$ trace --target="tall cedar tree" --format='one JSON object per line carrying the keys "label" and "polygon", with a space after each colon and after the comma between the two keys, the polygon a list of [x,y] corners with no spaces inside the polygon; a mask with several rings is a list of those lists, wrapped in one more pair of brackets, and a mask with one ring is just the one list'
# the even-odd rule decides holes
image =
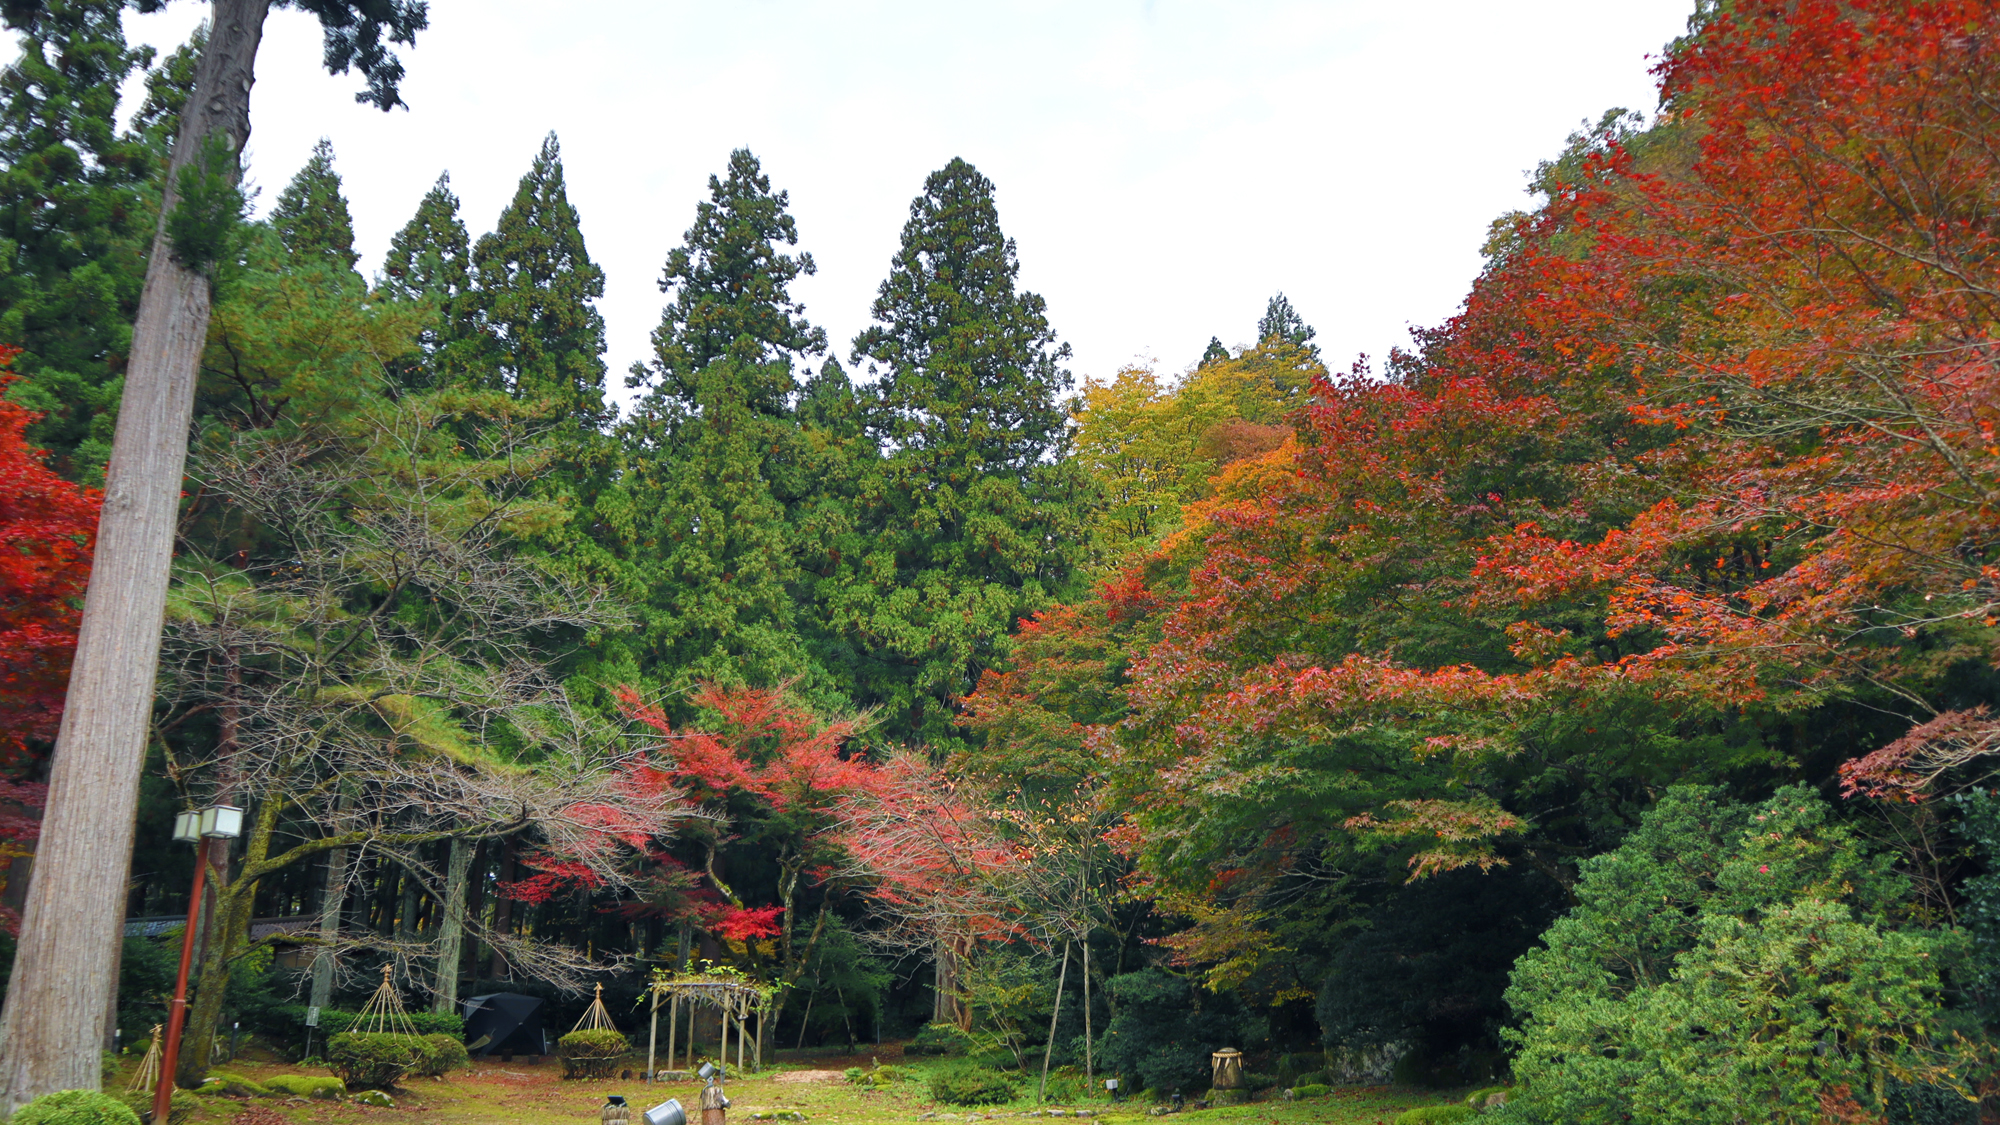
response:
{"label": "tall cedar tree", "polygon": [[1199,362],[1199,366],[1206,366],[1213,363],[1226,362],[1231,358],[1230,352],[1221,342],[1219,338],[1213,335]]}
{"label": "tall cedar tree", "polygon": [[1072,583],[1082,557],[1081,478],[1054,460],[1062,445],[1069,374],[1060,364],[1070,353],[1050,329],[1041,296],[1016,290],[1017,246],[1001,232],[991,183],[966,161],[956,158],[926,180],[924,193],[913,201],[900,246],[872,310],[877,323],[855,338],[854,361],[869,360],[879,377],[869,416],[870,429],[889,451],[879,502],[868,523],[878,538],[857,572],[869,579],[830,590],[830,612],[864,639],[861,702],[885,706],[888,732],[940,746],[955,744],[955,705],[1002,649],[1010,626]]}
{"label": "tall cedar tree", "polygon": [[1306,324],[1283,292],[1278,292],[1267,303],[1267,308],[1257,327],[1257,339],[1260,344],[1275,339],[1302,349],[1311,349],[1316,355],[1317,349],[1310,346],[1316,334],[1315,330]]}
{"label": "tall cedar tree", "polygon": [[646,603],[638,664],[652,681],[683,684],[695,679],[765,686],[796,678],[810,690],[827,682],[801,638],[799,543],[795,518],[819,491],[814,452],[801,433],[793,364],[825,348],[825,333],[807,322],[788,284],[815,269],[809,255],[786,253],[798,238],[785,191],[774,192],[753,153],[736,150],[724,178],[713,177],[683,246],[671,252],[659,285],[673,297],[653,335],[655,360],[634,367],[627,384],[648,391],[624,431],[632,468],[627,482],[633,515],[622,552],[636,569],[627,576]]}
{"label": "tall cedar tree", "polygon": [[123,369],[144,277],[146,252],[156,212],[145,188],[162,163],[143,137],[118,134],[116,116],[120,84],[150,58],[150,48],[128,48],[120,24],[121,0],[57,0],[22,30],[19,58],[0,75],[0,270],[0,340],[21,348],[9,397],[42,416],[29,430],[30,440],[51,450],[55,467],[73,480],[99,480],[108,457]]}
{"label": "tall cedar tree", "polygon": [[405,389],[442,386],[470,378],[470,353],[479,346],[477,297],[473,287],[470,240],[460,216],[460,201],[450,187],[449,173],[444,173],[423,198],[414,216],[392,240],[377,288],[390,299],[409,303],[434,301],[436,319],[421,334],[422,357],[398,362],[391,375]]}
{"label": "tall cedar tree", "polygon": [[604,295],[604,274],[588,256],[577,212],[568,200],[558,139],[550,133],[493,232],[480,238],[472,253],[485,351],[482,367],[496,386],[523,400],[538,399],[551,402],[580,429],[597,430],[611,416],[605,402],[605,323],[592,302]]}
{"label": "tall cedar tree", "polygon": [[287,251],[297,258],[316,259],[352,271],[360,256],[354,249],[354,231],[349,207],[342,193],[342,181],[333,168],[332,143],[323,137],[314,147],[307,162],[282,191],[269,220]]}
{"label": "tall cedar tree", "polygon": [[[122,903],[76,901],[74,888],[100,883],[129,864],[172,555],[197,372],[210,318],[214,270],[240,201],[241,157],[250,137],[249,93],[270,0],[215,0],[211,34],[196,68],[195,94],[187,100],[160,198],[166,221],[156,227],[133,329],[106,478],[106,498],[50,782],[50,793],[0,1029],[9,1049],[0,1060],[0,1112],[8,1112],[44,1093],[99,1085],[100,1023],[111,999]],[[383,41],[409,43],[428,17],[420,0],[291,0],[318,15],[327,35],[324,62],[336,72],[360,67],[370,84],[363,98],[385,109],[400,102],[395,88],[403,70]],[[31,24],[50,9],[52,0],[9,0],[3,11],[9,26]],[[165,0],[135,0],[142,10],[156,10]]]}

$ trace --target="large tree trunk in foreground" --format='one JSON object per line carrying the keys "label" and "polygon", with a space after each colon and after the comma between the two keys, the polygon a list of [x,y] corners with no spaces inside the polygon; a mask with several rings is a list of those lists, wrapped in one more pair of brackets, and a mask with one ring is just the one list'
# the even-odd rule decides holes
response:
{"label": "large tree trunk in foreground", "polygon": [[249,100],[254,62],[270,0],[214,0],[209,41],[197,67],[196,91],[183,112],[133,339],[102,507],[96,548],[11,983],[0,1017],[0,1115],[49,1091],[100,1087],[98,1032],[113,980],[110,969],[121,929],[122,899],[106,891],[126,866],[131,848],[196,377],[210,314],[210,279],[176,262],[163,222],[176,205],[179,170],[202,153],[206,137],[220,133],[240,155],[249,132]]}

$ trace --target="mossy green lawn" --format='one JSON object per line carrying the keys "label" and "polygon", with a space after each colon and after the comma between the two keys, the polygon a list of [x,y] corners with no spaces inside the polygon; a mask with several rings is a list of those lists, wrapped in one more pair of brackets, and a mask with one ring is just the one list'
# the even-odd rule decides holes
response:
{"label": "mossy green lawn", "polygon": [[[427,1125],[536,1125],[564,1121],[597,1121],[607,1094],[621,1094],[640,1109],[674,1096],[691,1109],[698,1104],[698,1084],[686,1081],[649,1086],[634,1079],[564,1080],[554,1059],[544,1063],[478,1061],[472,1071],[458,1071],[440,1079],[410,1078],[392,1093],[398,1109],[421,1109]],[[1036,1120],[1020,1116],[1035,1110],[1032,1081],[1023,1082],[1024,1095],[1007,1104],[975,1108],[941,1105],[932,1100],[921,1072],[935,1063],[919,1062],[917,1079],[875,1089],[851,1084],[843,1073],[845,1066],[870,1064],[867,1058],[814,1061],[811,1067],[786,1064],[729,1082],[731,1125],[750,1125],[753,1114],[796,1111],[816,1125],[888,1125],[914,1122],[927,1113],[962,1121],[991,1115],[999,1122]],[[1294,1102],[1274,1101],[1185,1112],[1170,1118],[1182,1125],[1388,1125],[1399,1112],[1420,1105],[1449,1104],[1457,1099],[1447,1093],[1371,1087],[1335,1089],[1329,1096]],[[206,1096],[188,1125],[224,1125],[249,1106],[270,1108],[297,1125],[340,1125],[379,1120],[381,1111],[340,1102]],[[1134,1099],[1115,1105],[1100,1099],[1060,1106],[1066,1110],[1087,1109],[1106,1125],[1139,1125],[1157,1120],[1147,1116],[1148,1102]],[[240,1060],[227,1066],[230,1073],[264,1084],[280,1074],[327,1076],[325,1069]],[[127,1073],[111,1088],[122,1090]]]}

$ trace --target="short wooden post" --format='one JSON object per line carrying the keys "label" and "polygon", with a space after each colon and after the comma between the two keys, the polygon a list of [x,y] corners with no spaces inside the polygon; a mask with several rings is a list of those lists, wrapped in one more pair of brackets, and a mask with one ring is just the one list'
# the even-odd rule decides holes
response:
{"label": "short wooden post", "polygon": [[700,1098],[701,1116],[701,1125],[726,1125],[726,1110],[728,1101],[720,1084],[711,1082],[702,1089]]}

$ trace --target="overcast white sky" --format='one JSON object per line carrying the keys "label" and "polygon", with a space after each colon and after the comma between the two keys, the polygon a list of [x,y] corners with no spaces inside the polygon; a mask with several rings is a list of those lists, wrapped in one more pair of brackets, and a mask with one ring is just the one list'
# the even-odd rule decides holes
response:
{"label": "overcast white sky", "polygon": [[[820,272],[795,289],[841,354],[861,327],[923,177],[958,154],[996,181],[1003,228],[1018,241],[1024,286],[1042,293],[1080,379],[1147,356],[1176,371],[1197,358],[1211,334],[1243,344],[1273,291],[1288,293],[1336,367],[1406,340],[1406,325],[1435,323],[1454,311],[1479,266],[1477,250],[1494,215],[1525,203],[1523,170],[1555,152],[1578,121],[1614,106],[1653,110],[1652,58],[1683,28],[1692,0],[1321,0],[1314,2],[1103,0],[971,4],[941,0],[568,0],[432,0],[431,28],[407,51],[406,110],[385,114],[352,102],[359,78],[322,72],[317,21],[295,10],[272,13],[253,95],[252,175],[267,208],[320,135],[332,138],[368,272],[441,170],[449,169],[473,236],[491,228],[545,133],[556,130],[591,254],[606,272],[611,382],[644,353],[662,302],[655,279],[732,147],[749,146],[784,190]],[[159,16],[128,16],[131,37],[170,50],[206,12],[207,4],[181,0]]]}

